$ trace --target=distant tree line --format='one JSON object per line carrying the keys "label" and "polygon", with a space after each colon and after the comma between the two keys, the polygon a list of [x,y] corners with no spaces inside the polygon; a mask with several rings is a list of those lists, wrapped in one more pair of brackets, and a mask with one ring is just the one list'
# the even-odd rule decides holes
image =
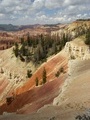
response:
{"label": "distant tree line", "polygon": [[90,18],[86,19],[78,19],[75,21],[90,21]]}

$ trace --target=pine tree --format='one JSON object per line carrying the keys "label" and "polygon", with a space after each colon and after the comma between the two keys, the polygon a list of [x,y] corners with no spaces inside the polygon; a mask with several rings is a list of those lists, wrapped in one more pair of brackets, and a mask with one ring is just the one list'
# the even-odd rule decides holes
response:
{"label": "pine tree", "polygon": [[24,42],[24,38],[21,38],[21,44],[25,43]]}
{"label": "pine tree", "polygon": [[52,46],[52,54],[57,54],[57,47],[55,41]]}
{"label": "pine tree", "polygon": [[34,52],[34,60],[37,64],[40,60],[40,49],[38,47]]}
{"label": "pine tree", "polygon": [[89,45],[90,47],[90,29],[88,29],[86,35],[86,39],[85,44]]}
{"label": "pine tree", "polygon": [[19,48],[18,43],[15,43],[15,46],[14,53],[17,58],[19,54]]}
{"label": "pine tree", "polygon": [[43,71],[42,80],[43,78],[43,83],[44,85],[47,81],[46,69],[44,67]]}
{"label": "pine tree", "polygon": [[28,55],[27,54],[27,49],[25,48],[25,44],[23,43],[21,48],[20,49],[20,53],[24,56]]}
{"label": "pine tree", "polygon": [[36,81],[36,86],[38,86],[39,82],[38,78],[36,76],[35,83]]}
{"label": "pine tree", "polygon": [[29,34],[28,33],[27,40],[28,46],[31,46],[32,45],[32,41]]}

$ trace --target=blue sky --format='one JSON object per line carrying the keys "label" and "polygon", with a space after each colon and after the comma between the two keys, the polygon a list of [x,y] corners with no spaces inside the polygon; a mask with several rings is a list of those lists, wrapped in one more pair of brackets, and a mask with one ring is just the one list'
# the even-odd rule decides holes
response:
{"label": "blue sky", "polygon": [[34,24],[40,23],[38,24],[47,24],[62,23],[66,23],[71,22],[77,19],[85,18],[90,18],[90,0],[0,0],[0,24],[13,24],[17,25]]}

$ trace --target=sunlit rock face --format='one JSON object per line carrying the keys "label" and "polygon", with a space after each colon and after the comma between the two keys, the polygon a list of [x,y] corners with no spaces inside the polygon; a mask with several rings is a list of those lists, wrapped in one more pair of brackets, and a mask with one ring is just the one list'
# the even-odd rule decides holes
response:
{"label": "sunlit rock face", "polygon": [[80,59],[85,60],[86,59],[90,59],[90,48],[88,46],[84,45],[79,45],[72,42],[67,42],[65,46],[65,51],[69,54],[69,58],[72,59]]}

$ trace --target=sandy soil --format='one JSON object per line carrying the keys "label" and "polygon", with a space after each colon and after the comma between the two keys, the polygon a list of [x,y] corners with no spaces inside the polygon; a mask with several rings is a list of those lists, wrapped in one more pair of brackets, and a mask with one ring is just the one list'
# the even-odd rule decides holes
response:
{"label": "sandy soil", "polygon": [[[20,61],[17,57],[16,59],[13,53],[13,48],[11,48],[6,50],[0,51],[0,85],[3,85],[1,86],[0,87],[0,93],[1,93],[0,97],[0,101],[2,100],[4,96],[8,96],[8,94],[12,93],[14,89],[16,89],[18,87],[22,86],[28,79],[26,78],[27,74],[27,69],[31,69],[33,74],[34,71],[35,73],[36,68],[32,63],[31,61],[29,64],[27,64],[25,63]],[[3,73],[1,73],[1,68],[3,71]],[[11,73],[11,77],[10,79],[10,75]]]}

